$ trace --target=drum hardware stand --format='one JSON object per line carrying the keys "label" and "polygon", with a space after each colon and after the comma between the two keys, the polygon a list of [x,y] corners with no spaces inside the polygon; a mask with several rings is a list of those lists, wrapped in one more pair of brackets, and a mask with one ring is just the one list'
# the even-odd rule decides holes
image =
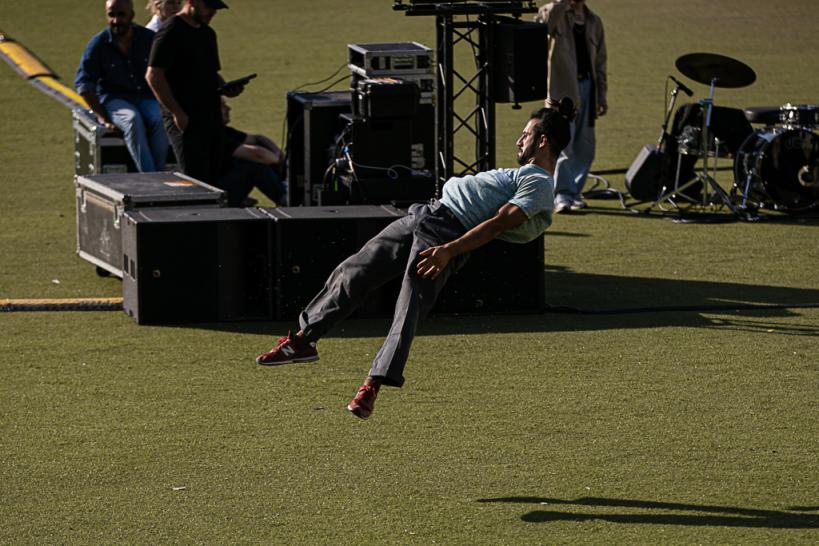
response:
{"label": "drum hardware stand", "polygon": [[[663,153],[663,145],[669,136],[668,127],[677,99],[678,95],[682,88],[682,83],[675,80],[675,86],[671,93],[671,97],[664,115],[664,119],[656,146],[657,153]],[[625,197],[620,197],[622,207],[637,213],[648,213],[659,201],[648,202],[648,206],[642,210],[635,207],[644,204],[648,201],[639,201],[633,204],[626,204]],[[666,191],[667,186],[661,184],[658,194],[658,199]],[[679,176],[679,162],[678,160],[677,171],[677,179]]]}
{"label": "drum hardware stand", "polygon": [[[694,206],[700,206],[704,208],[710,206],[727,206],[735,216],[739,214],[728,193],[717,183],[716,174],[719,155],[719,140],[714,138],[713,146],[714,162],[712,167],[709,160],[711,149],[711,119],[717,78],[713,78],[710,83],[709,97],[699,102],[703,108],[703,119],[700,146],[698,154],[702,160],[701,166],[693,179],[681,185],[679,180],[683,153],[678,151],[678,158],[674,186],[670,191],[664,191],[668,188],[663,187],[660,196],[650,207],[656,206],[663,210],[662,203],[667,202],[679,210],[680,206],[678,199],[687,201]],[[698,183],[702,184],[701,200],[697,200],[682,193],[686,189]],[[712,191],[709,195],[709,187]]]}

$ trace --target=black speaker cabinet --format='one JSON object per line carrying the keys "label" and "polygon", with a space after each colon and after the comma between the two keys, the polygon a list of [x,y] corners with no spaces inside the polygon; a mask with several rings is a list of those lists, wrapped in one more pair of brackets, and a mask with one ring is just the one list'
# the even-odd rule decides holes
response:
{"label": "black speaker cabinet", "polygon": [[188,323],[245,320],[269,320],[273,318],[271,230],[273,223],[260,208],[208,208],[191,206],[182,208],[157,208],[136,210],[125,213],[122,227],[123,257],[123,305],[125,312],[140,324]]}
{"label": "black speaker cabinet", "polygon": [[662,160],[661,153],[654,144],[648,144],[643,146],[626,173],[625,182],[627,189],[634,198],[643,201],[652,201],[657,199],[661,188]]}
{"label": "black speaker cabinet", "polygon": [[287,159],[288,205],[292,206],[303,205],[308,206],[317,204],[314,199],[314,188],[321,186],[327,168],[334,158],[333,151],[336,138],[344,127],[339,118],[340,113],[351,113],[351,92],[332,92],[321,93],[291,92],[287,93]]}
{"label": "black speaker cabinet", "polygon": [[[275,220],[274,254],[276,267],[275,286],[275,300],[276,319],[294,321],[301,311],[320,290],[335,267],[348,257],[356,252],[370,239],[390,223],[402,217],[404,213],[390,206],[370,206],[311,207],[282,207],[264,210]],[[355,315],[359,317],[388,316],[392,314],[400,286],[400,278],[378,289],[369,300]]]}
{"label": "black speaker cabinet", "polygon": [[544,311],[545,302],[544,240],[542,235],[530,243],[516,244],[495,240],[472,252],[465,266],[451,277],[443,289],[433,310],[437,314],[504,313],[534,313]]}
{"label": "black speaker cabinet", "polygon": [[[694,163],[697,156],[687,155],[679,156],[676,152],[677,142],[670,137],[665,140],[666,149],[674,149],[673,153],[663,150],[658,150],[657,146],[653,144],[644,145],[627,171],[624,179],[627,190],[635,199],[645,202],[657,200],[661,195],[670,191],[674,188],[677,171],[677,163],[680,162],[679,179],[679,186],[682,187],[694,178]],[[691,199],[696,199],[701,196],[702,188],[702,183],[697,181],[683,189],[681,193]]]}
{"label": "black speaker cabinet", "polygon": [[547,25],[505,19],[495,26],[494,41],[494,93],[496,102],[505,103],[525,102],[547,98],[548,42]]}

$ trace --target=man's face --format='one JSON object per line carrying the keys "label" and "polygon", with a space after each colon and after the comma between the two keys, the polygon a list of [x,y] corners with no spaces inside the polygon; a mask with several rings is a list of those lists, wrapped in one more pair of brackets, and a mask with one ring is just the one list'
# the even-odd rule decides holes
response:
{"label": "man's face", "polygon": [[132,3],[127,0],[108,0],[105,5],[108,24],[112,34],[115,36],[123,36],[127,34],[134,17],[134,12]]}
{"label": "man's face", "polygon": [[209,25],[217,10],[208,6],[201,0],[190,0],[191,9],[190,14],[193,19],[198,23],[202,25]]}
{"label": "man's face", "polygon": [[522,133],[516,144],[518,148],[517,161],[522,166],[531,163],[539,149],[539,139],[535,138],[534,130],[537,120],[535,119],[531,119],[524,128]]}

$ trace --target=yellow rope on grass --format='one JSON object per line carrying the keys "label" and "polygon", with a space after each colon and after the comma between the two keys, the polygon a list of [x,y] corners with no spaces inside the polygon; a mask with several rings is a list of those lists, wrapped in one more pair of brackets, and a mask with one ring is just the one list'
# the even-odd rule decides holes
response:
{"label": "yellow rope on grass", "polygon": [[79,298],[57,299],[0,299],[0,312],[27,311],[111,311],[122,310],[123,297],[112,297],[110,298]]}

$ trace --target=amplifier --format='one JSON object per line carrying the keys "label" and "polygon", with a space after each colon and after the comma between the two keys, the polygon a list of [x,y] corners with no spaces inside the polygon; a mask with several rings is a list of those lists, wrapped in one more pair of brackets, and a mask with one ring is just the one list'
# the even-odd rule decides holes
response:
{"label": "amplifier", "polygon": [[[275,221],[274,260],[276,272],[275,279],[275,319],[293,321],[312,298],[320,291],[328,277],[338,264],[359,250],[370,239],[390,223],[404,216],[403,212],[390,206],[341,206],[337,207],[281,207],[263,210]],[[360,317],[391,316],[400,287],[400,279],[396,279],[375,290],[366,304],[354,316]]]}
{"label": "amplifier", "polygon": [[472,252],[464,267],[451,276],[441,293],[432,312],[438,314],[503,313],[536,313],[545,310],[544,236],[543,235],[526,244],[514,244],[496,239]]}
{"label": "amplifier", "polygon": [[179,173],[113,173],[75,176],[76,197],[77,251],[79,256],[97,266],[98,273],[102,275],[111,273],[119,277],[123,275],[121,228],[122,215],[127,211],[151,207],[196,205],[201,206],[220,207],[226,205],[226,193],[219,189]]}
{"label": "amplifier", "polygon": [[273,316],[271,220],[261,209],[185,207],[141,209],[125,213],[122,226],[123,280],[123,309],[139,324],[193,323],[244,320],[270,320]]}
{"label": "amplifier", "polygon": [[356,86],[353,92],[353,112],[355,116],[365,119],[400,118],[410,118],[414,117],[418,108],[420,90],[415,83],[387,77],[361,79],[356,82]]}
{"label": "amplifier", "polygon": [[287,94],[287,121],[288,133],[286,145],[287,155],[288,206],[302,205],[308,206],[317,204],[314,198],[317,189],[322,186],[325,172],[334,158],[335,139],[346,126],[339,118],[340,114],[352,112],[350,92],[335,92],[311,93],[294,91]]}
{"label": "amplifier", "polygon": [[418,74],[434,74],[434,67],[432,49],[416,42],[394,42],[392,43],[348,44],[348,66],[353,73],[367,77],[386,76],[399,77],[403,75]]}

